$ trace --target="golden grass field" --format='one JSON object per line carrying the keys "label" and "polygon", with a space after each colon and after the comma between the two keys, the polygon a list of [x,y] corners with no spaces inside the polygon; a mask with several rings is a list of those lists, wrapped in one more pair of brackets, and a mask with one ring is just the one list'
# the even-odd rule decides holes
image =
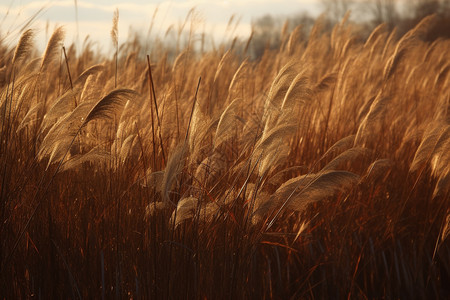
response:
{"label": "golden grass field", "polygon": [[206,51],[194,51],[192,40],[178,50],[173,60],[162,45],[147,57],[138,41],[117,44],[117,19],[111,32],[116,51],[109,58],[95,53],[88,42],[79,50],[74,45],[63,48],[64,30],[57,27],[42,54],[33,45],[34,30],[24,30],[16,46],[0,45],[0,111],[1,115],[0,148],[1,202],[0,299],[114,298],[185,299],[284,299],[447,298],[450,294],[450,74],[450,39],[427,42],[423,38],[435,17],[429,16],[401,37],[381,24],[365,39],[345,19],[328,33],[319,18],[307,39],[299,35],[300,29],[281,33],[281,48],[266,51],[259,59],[246,58],[251,40]]}

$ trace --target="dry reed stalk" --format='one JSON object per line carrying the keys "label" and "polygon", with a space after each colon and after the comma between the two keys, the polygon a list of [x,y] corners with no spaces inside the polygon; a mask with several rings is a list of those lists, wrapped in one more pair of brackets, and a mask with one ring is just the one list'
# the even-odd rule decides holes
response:
{"label": "dry reed stalk", "polygon": [[112,23],[111,36],[113,45],[115,49],[115,57],[114,55],[115,62],[114,87],[117,88],[117,84],[118,64],[118,54],[119,50],[118,43],[118,30],[119,12],[117,8],[116,8],[113,15]]}
{"label": "dry reed stalk", "polygon": [[293,79],[297,75],[295,70],[297,62],[292,61],[287,64],[283,66],[273,81],[272,85],[269,91],[264,107],[265,113],[268,116],[271,111],[279,109],[287,91],[289,88]]}
{"label": "dry reed stalk", "polygon": [[357,131],[355,138],[354,145],[364,145],[364,141],[369,133],[368,131],[376,125],[377,125],[376,121],[380,120],[383,117],[386,110],[386,107],[390,99],[384,95],[380,92],[374,99],[372,103],[368,112],[360,124]]}
{"label": "dry reed stalk", "polygon": [[413,172],[424,166],[433,156],[436,152],[436,149],[439,153],[444,144],[448,139],[449,126],[446,128],[441,126],[441,124],[432,123],[428,127],[416,152],[413,160],[410,167],[410,171]]}
{"label": "dry reed stalk", "polygon": [[217,81],[217,80],[225,66],[229,64],[231,59],[231,50],[229,50],[225,52],[225,53],[222,57],[216,69],[216,70],[213,81],[213,86]]}
{"label": "dry reed stalk", "polygon": [[294,109],[301,107],[310,99],[312,93],[309,87],[309,82],[308,78],[304,74],[304,72],[301,72],[297,75],[296,75],[290,84],[288,89],[285,94],[283,100],[281,104],[281,110],[294,111]]}
{"label": "dry reed stalk", "polygon": [[375,43],[378,38],[386,31],[387,27],[388,26],[384,23],[380,24],[371,32],[371,33],[364,44],[364,48],[372,47]]}
{"label": "dry reed stalk", "polygon": [[58,54],[64,38],[65,36],[65,32],[62,26],[56,28],[47,44],[46,51],[45,49],[44,55],[41,61],[40,68],[40,72],[42,73],[46,72],[50,65],[54,60]]}
{"label": "dry reed stalk", "polygon": [[[450,72],[450,63],[446,64],[448,65],[443,66],[441,70],[437,76],[436,77],[435,81],[435,85],[438,89],[443,88],[445,81],[446,83],[446,78],[449,78],[449,76],[447,76]],[[449,81],[448,79],[447,82]]]}
{"label": "dry reed stalk", "polygon": [[175,229],[179,225],[185,220],[193,217],[198,209],[199,203],[197,198],[193,197],[189,197],[180,200],[177,205],[176,211],[174,211],[171,217],[170,223],[174,223]]}
{"label": "dry reed stalk", "polygon": [[239,119],[238,120],[237,114],[240,102],[243,100],[241,99],[235,99],[226,107],[220,117],[214,137],[213,148],[216,149],[223,143],[228,139],[233,136],[233,132]]}
{"label": "dry reed stalk", "polygon": [[90,111],[84,120],[82,126],[86,126],[90,122],[96,119],[112,119],[111,113],[112,114],[118,113],[119,109],[125,105],[128,100],[131,100],[138,95],[135,91],[128,89],[118,89],[111,92],[96,103]]}
{"label": "dry reed stalk", "polygon": [[345,163],[349,163],[356,160],[360,160],[362,157],[367,156],[371,152],[369,149],[360,147],[354,147],[352,148],[347,150],[340,154],[331,161],[324,167],[323,166],[322,171],[329,170],[337,170],[342,169],[337,167],[341,166]]}
{"label": "dry reed stalk", "polygon": [[170,199],[169,191],[175,181],[176,177],[183,169],[186,152],[184,145],[180,145],[173,151],[172,155],[168,159],[166,167],[164,171],[164,175],[163,179],[161,183],[161,191],[163,200],[167,202],[174,203]]}
{"label": "dry reed stalk", "polygon": [[343,192],[358,182],[359,176],[351,172],[331,170],[332,171],[325,171],[315,174],[308,174],[293,178],[287,181],[280,186],[261,207],[259,212],[265,215],[277,208],[278,209],[267,226],[267,230],[273,225],[282,211],[286,208],[295,211],[301,212],[305,210],[309,204],[323,200],[333,195],[337,192]]}
{"label": "dry reed stalk", "polygon": [[303,29],[303,25],[299,25],[297,26],[296,26],[289,36],[288,42],[287,43],[287,47],[286,47],[288,55],[293,55],[295,50],[295,48],[294,47],[298,45],[302,37],[301,34]]}
{"label": "dry reed stalk", "polygon": [[[147,56],[148,71],[149,77],[149,83],[151,86],[151,90],[153,98],[153,102],[155,106],[155,110],[157,118],[159,131],[158,129],[158,131],[160,143],[161,150],[163,158],[163,165],[165,165],[166,159],[165,154],[162,137],[161,130],[161,121],[159,115],[156,97],[155,89],[152,74],[150,60],[150,58],[148,54]],[[152,119],[152,130],[153,130],[153,109],[151,113]],[[154,139],[154,135],[153,131],[152,132]]]}
{"label": "dry reed stalk", "polygon": [[110,158],[110,154],[103,150],[99,149],[99,147],[95,147],[88,152],[84,154],[77,154],[69,158],[68,160],[64,161],[61,167],[61,172],[68,171],[66,170],[76,169],[84,163],[88,162],[92,165],[96,165],[102,162],[107,162]]}
{"label": "dry reed stalk", "polygon": [[[191,162],[196,156],[196,151],[199,151],[199,147],[201,143],[207,135],[209,135],[212,130],[217,128],[218,120],[211,120],[204,114],[202,112],[198,107],[194,107],[190,126],[189,130],[188,139],[189,148],[191,155]],[[203,130],[199,129],[203,128]]]}
{"label": "dry reed stalk", "polygon": [[386,178],[389,174],[389,170],[393,167],[394,163],[389,159],[379,159],[371,163],[371,164],[367,169],[367,171],[363,178],[361,178],[361,181],[365,180],[366,181],[370,183],[376,182],[379,178]]}
{"label": "dry reed stalk", "polygon": [[200,86],[201,81],[201,77],[199,77],[199,78],[196,90],[193,101],[193,103],[189,119],[188,124],[187,131],[186,129],[185,141],[184,143],[186,144],[188,140],[190,129],[192,119],[194,112],[196,106],[197,100],[198,91]]}
{"label": "dry reed stalk", "polygon": [[33,40],[35,33],[33,29],[27,29],[27,30],[23,32],[15,49],[12,60],[12,65],[14,66],[17,62],[21,60],[29,54],[33,47]]}
{"label": "dry reed stalk", "polygon": [[[248,72],[250,67],[249,64],[248,59],[244,59],[244,60],[238,68],[234,74],[232,79],[230,82],[228,90],[229,95],[231,95],[236,89],[236,93],[241,91],[238,91],[236,86],[238,83],[243,81],[248,76],[247,72]],[[241,84],[241,88],[243,88],[242,83]]]}

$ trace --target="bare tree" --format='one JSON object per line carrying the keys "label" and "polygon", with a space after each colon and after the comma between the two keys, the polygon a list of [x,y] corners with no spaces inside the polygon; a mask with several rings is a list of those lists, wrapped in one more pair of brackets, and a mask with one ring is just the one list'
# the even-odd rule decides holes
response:
{"label": "bare tree", "polygon": [[253,55],[256,57],[260,57],[264,52],[267,47],[275,47],[279,45],[279,34],[281,26],[279,21],[270,15],[266,15],[257,19],[252,22],[252,28],[254,36],[252,41],[253,45]]}
{"label": "bare tree", "polygon": [[399,2],[395,0],[367,0],[365,4],[369,12],[373,17],[372,21],[374,26],[382,23],[386,23],[389,27],[394,27],[398,19],[398,12],[396,4]]}
{"label": "bare tree", "polygon": [[329,19],[333,22],[337,22],[341,20],[345,15],[348,11],[352,9],[355,3],[354,1],[348,0],[321,0],[322,5],[324,10],[328,15]]}

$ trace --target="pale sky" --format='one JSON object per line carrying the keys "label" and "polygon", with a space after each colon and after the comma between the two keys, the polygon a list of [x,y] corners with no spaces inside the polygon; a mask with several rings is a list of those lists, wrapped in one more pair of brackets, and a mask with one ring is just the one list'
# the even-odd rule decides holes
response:
{"label": "pale sky", "polygon": [[[111,47],[110,31],[111,31],[113,13],[116,7],[119,11],[119,42],[123,42],[127,38],[130,27],[141,32],[146,37],[155,9],[158,8],[153,29],[153,34],[163,35],[171,25],[177,26],[184,21],[189,11],[195,7],[197,23],[197,33],[205,32],[214,36],[217,41],[230,34],[230,29],[227,33],[227,25],[231,16],[235,14],[235,20],[241,19],[236,29],[234,35],[249,37],[251,21],[266,14],[270,14],[274,16],[290,16],[305,11],[315,16],[321,12],[320,0],[235,0],[223,1],[189,0],[185,1],[173,0],[169,1],[141,0],[97,0],[93,1],[81,0],[49,0],[45,1],[31,0],[0,0],[0,30],[2,39],[6,36],[6,42],[14,44],[18,36],[17,31],[41,9],[42,10],[36,17],[31,27],[37,29],[39,34],[36,38],[36,44],[43,49],[49,36],[57,25],[63,25],[66,31],[65,43],[69,45],[76,40],[77,31],[75,2],[77,2],[79,27],[79,41],[83,41],[87,35],[102,48],[103,52],[107,52]],[[46,33],[47,23],[49,32]]]}

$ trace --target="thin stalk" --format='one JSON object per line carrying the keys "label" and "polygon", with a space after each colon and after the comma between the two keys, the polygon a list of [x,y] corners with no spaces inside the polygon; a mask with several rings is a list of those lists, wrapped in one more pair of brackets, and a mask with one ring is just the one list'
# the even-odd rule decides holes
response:
{"label": "thin stalk", "polygon": [[185,137],[185,144],[186,144],[188,137],[190,126],[193,115],[193,114],[195,107],[197,99],[198,92],[201,81],[201,77],[199,77],[199,79],[195,94],[193,104],[191,111],[191,112]]}
{"label": "thin stalk", "polygon": [[177,130],[177,140],[180,136],[180,125],[179,121],[178,106],[178,101],[177,88],[176,81],[173,81],[174,87],[175,100],[176,112]]}
{"label": "thin stalk", "polygon": [[154,87],[154,81],[153,81],[151,68],[150,59],[149,55],[147,55],[148,70],[150,82],[151,82],[151,90],[153,97],[155,108],[158,124],[159,130],[158,134],[159,132],[160,145],[162,153],[163,159],[163,164],[165,165],[166,160],[165,155],[163,144],[163,142],[161,132],[161,124],[159,116],[157,103],[156,99],[156,95]]}
{"label": "thin stalk", "polygon": [[[68,62],[68,60],[65,47],[64,46],[62,47],[65,60],[66,66],[68,74],[70,84],[71,88],[72,92],[73,90],[73,83],[72,79]],[[77,101],[75,96],[74,95],[74,99],[75,109],[77,106]]]}
{"label": "thin stalk", "polygon": [[[150,80],[148,81],[149,89],[150,104],[151,116],[151,123],[152,137],[153,155],[153,169],[154,171],[157,167],[156,166],[156,150],[155,141],[154,122],[153,107],[153,103],[151,100],[152,96],[151,91],[151,82]],[[150,74],[150,71],[149,72]]]}
{"label": "thin stalk", "polygon": [[115,60],[115,74],[114,72],[115,76],[115,88],[117,88],[117,84],[118,70],[118,43],[116,43]]}

